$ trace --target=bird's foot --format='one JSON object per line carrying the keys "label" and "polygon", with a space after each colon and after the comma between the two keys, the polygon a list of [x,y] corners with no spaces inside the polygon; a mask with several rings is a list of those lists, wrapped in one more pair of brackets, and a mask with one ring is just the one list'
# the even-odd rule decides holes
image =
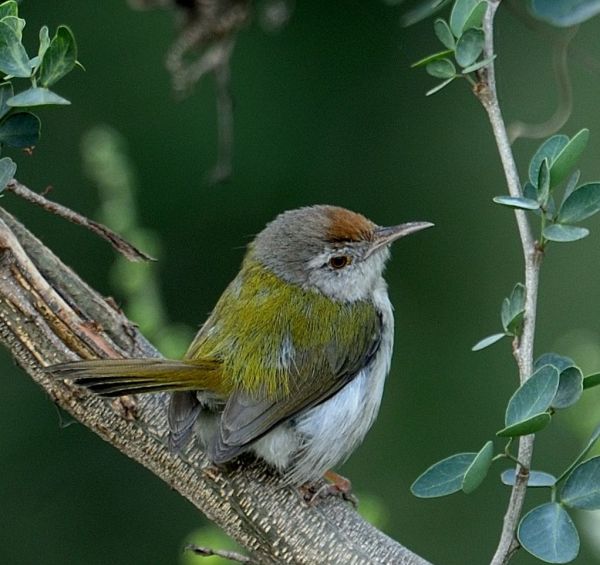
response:
{"label": "bird's foot", "polygon": [[329,482],[325,484],[319,485],[312,483],[307,483],[300,487],[303,497],[309,506],[314,506],[322,499],[332,496],[340,497],[345,500],[351,502],[356,508],[358,505],[358,498],[352,494],[352,486],[350,480],[329,469],[324,475],[324,479]]}

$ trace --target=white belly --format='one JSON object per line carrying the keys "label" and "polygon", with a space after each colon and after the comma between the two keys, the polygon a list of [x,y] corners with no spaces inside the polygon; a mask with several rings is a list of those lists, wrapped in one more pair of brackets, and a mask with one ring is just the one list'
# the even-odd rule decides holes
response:
{"label": "white belly", "polygon": [[277,427],[253,445],[253,452],[282,471],[291,484],[300,484],[320,478],[328,470],[344,461],[361,442],[377,416],[383,392],[384,384],[390,366],[393,344],[393,315],[384,282],[382,287],[376,290],[373,297],[376,306],[382,314],[382,341],[374,359],[353,380],[331,398],[290,421]]}

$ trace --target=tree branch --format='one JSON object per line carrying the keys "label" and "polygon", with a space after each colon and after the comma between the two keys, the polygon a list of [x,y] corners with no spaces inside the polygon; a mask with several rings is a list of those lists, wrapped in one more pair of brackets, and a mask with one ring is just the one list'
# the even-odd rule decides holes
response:
{"label": "tree branch", "polygon": [[295,489],[284,486],[279,478],[258,462],[238,463],[226,471],[210,467],[202,452],[191,442],[180,455],[172,454],[166,446],[167,426],[164,394],[124,397],[111,402],[48,376],[42,369],[49,365],[78,358],[128,356],[159,356],[157,352],[122,313],[82,281],[7,212],[0,208],[0,342],[9,348],[16,360],[59,406],[124,453],[149,469],[185,497],[248,550],[253,560],[262,563],[302,564],[377,563],[409,565],[428,565],[426,561],[391,539],[363,520],[350,505],[340,500],[330,498],[313,507],[307,507]]}
{"label": "tree branch", "polygon": [[[520,383],[523,384],[532,374],[533,356],[539,277],[542,254],[532,236],[529,224],[524,211],[516,209],[515,214],[524,257],[525,269],[525,285],[526,293],[523,332],[514,351],[519,370]],[[487,112],[505,173],[509,194],[514,197],[522,197],[522,190],[516,166],[498,100],[495,78],[495,68],[493,61],[480,72],[480,81],[475,88],[475,92]],[[515,484],[512,489],[498,546],[490,565],[502,565],[507,564],[518,545],[515,534],[525,498],[528,474],[532,459],[534,435],[529,435],[519,438],[518,459],[523,465],[517,465]],[[494,52],[493,21],[501,0],[488,0],[488,7],[483,24],[485,39],[484,58],[492,57]]]}

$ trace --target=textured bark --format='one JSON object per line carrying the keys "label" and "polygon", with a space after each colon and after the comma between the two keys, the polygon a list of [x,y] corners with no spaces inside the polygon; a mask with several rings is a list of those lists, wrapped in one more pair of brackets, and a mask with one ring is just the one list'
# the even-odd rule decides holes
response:
{"label": "textured bark", "polygon": [[9,214],[0,207],[0,340],[11,352],[17,361],[57,404],[118,449],[159,476],[247,549],[256,561],[262,563],[335,564],[383,563],[387,564],[428,565],[426,561],[365,522],[348,503],[330,498],[313,507],[307,507],[295,490],[282,485],[280,479],[258,462],[244,462],[224,472],[209,466],[202,452],[192,444],[180,455],[172,454],[166,446],[167,427],[164,394],[122,398],[110,402],[61,381],[53,380],[42,370],[45,366],[78,358],[126,356],[159,356],[157,352],[121,312],[87,285]]}

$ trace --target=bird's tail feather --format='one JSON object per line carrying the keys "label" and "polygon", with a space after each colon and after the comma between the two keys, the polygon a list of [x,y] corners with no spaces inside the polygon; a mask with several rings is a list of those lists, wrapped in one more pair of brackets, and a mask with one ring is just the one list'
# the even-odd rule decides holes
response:
{"label": "bird's tail feather", "polygon": [[111,397],[129,394],[169,391],[212,390],[219,393],[220,385],[220,365],[217,361],[209,360],[194,361],[190,360],[179,361],[163,359],[148,358],[146,359],[102,359],[71,362],[48,367],[47,371],[58,378],[73,380],[75,384],[86,387],[99,395]]}

